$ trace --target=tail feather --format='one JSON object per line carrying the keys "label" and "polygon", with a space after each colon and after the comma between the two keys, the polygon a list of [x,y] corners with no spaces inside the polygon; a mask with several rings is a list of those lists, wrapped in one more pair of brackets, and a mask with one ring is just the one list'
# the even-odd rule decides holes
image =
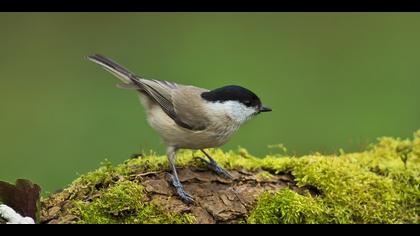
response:
{"label": "tail feather", "polygon": [[99,54],[95,54],[95,55],[88,56],[88,59],[100,65],[105,69],[121,80],[124,84],[138,84],[138,80],[136,75],[124,67],[110,59],[106,57]]}

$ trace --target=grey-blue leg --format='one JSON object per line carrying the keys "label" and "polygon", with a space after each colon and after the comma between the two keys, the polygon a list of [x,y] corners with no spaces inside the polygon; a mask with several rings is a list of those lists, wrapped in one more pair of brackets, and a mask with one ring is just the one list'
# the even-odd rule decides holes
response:
{"label": "grey-blue leg", "polygon": [[177,193],[183,202],[187,203],[191,203],[195,201],[194,200],[192,196],[186,192],[185,191],[178,177],[175,164],[176,156],[176,149],[173,147],[168,147],[167,150],[167,154],[170,166],[173,173],[173,175],[170,175],[172,184],[176,189]]}
{"label": "grey-blue leg", "polygon": [[206,156],[209,160],[210,161],[208,161],[203,158],[199,157],[207,166],[210,169],[219,175],[229,179],[233,179],[229,172],[228,172],[218,165],[216,161],[208,154],[202,149],[200,149]]}

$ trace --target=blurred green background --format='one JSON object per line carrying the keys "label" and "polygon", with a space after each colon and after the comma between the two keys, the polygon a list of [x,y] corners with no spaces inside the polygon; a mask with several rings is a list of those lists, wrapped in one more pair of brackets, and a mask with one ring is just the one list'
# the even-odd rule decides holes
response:
{"label": "blurred green background", "polygon": [[212,89],[229,84],[239,84],[252,90],[275,111],[260,116],[246,124],[223,149],[235,149],[239,146],[245,147],[254,155],[264,155],[278,150],[268,149],[268,145],[281,143],[288,147],[288,153],[297,155],[316,151],[330,153],[342,148],[347,152],[360,150],[379,136],[410,137],[420,125],[420,14],[416,13],[0,13],[0,179],[13,181],[17,178],[28,178],[41,185],[44,190],[53,191],[66,185],[79,174],[94,169],[106,158],[114,163],[118,163],[143,150],[164,153],[164,147],[158,136],[147,124],[144,112],[135,93],[114,88],[118,80],[95,64],[85,59],[88,54],[100,53],[108,56],[144,77],[178,82]]}

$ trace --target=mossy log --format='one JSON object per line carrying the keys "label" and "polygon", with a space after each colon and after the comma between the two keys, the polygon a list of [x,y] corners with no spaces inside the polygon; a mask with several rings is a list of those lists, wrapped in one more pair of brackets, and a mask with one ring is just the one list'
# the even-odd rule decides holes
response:
{"label": "mossy log", "polygon": [[[152,203],[163,211],[167,211],[178,217],[187,212],[196,219],[190,222],[203,223],[237,223],[246,218],[255,207],[257,198],[262,192],[269,191],[273,192],[288,187],[302,194],[309,189],[297,187],[290,174],[281,174],[273,176],[263,171],[251,172],[244,170],[234,170],[230,172],[235,179],[231,180],[224,179],[205,169],[194,167],[179,168],[179,177],[184,186],[186,191],[195,197],[195,204],[184,204],[176,195],[174,189],[170,184],[165,171],[158,171],[135,174],[128,178],[120,177],[110,186],[96,186],[98,192],[93,195],[79,192],[75,199],[89,202],[97,198],[101,198],[101,194],[108,194],[115,191],[115,186],[123,184],[125,189],[119,189],[129,194],[135,188],[138,196],[126,196],[135,199]],[[87,210],[84,220],[77,217],[69,217],[66,208],[72,208],[71,200],[67,206],[65,198],[70,199],[70,193],[65,191],[55,196],[65,201],[58,204],[64,206],[64,212],[57,205],[53,198],[44,202],[44,207],[49,210],[44,212],[44,222],[55,223],[71,223],[75,220],[82,220],[88,223],[96,223],[107,222],[108,219],[94,219],[90,217],[98,216],[94,211],[102,208],[101,204],[112,206],[116,204],[124,204],[133,201],[125,197],[107,200],[114,202],[106,203],[102,202],[97,205],[98,209],[80,207]],[[118,218],[122,213],[116,210],[115,215],[115,220],[109,219],[109,223],[122,221],[126,223],[131,222]],[[133,202],[120,210],[130,212],[131,204],[137,205],[137,202]],[[147,221],[159,223],[166,223],[161,219],[149,219]],[[189,222],[185,217],[180,223]],[[128,201],[123,203],[119,201]]]}
{"label": "mossy log", "polygon": [[412,140],[403,140],[396,138],[383,138],[363,152],[349,153],[342,151],[334,155],[324,155],[317,153],[300,157],[276,154],[260,158],[254,157],[245,150],[225,152],[218,149],[210,150],[210,154],[233,175],[234,180],[227,180],[207,170],[197,158],[198,152],[184,151],[179,153],[177,163],[180,178],[187,192],[195,197],[196,203],[188,205],[179,200],[168,180],[169,167],[165,156],[151,153],[115,166],[105,162],[99,169],[78,177],[69,187],[42,200],[41,207],[41,223],[232,223],[420,223],[420,131],[417,131]]}

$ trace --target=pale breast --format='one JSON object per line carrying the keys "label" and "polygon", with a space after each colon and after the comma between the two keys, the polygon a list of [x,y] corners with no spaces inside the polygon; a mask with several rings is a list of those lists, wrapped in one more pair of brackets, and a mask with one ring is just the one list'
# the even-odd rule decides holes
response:
{"label": "pale breast", "polygon": [[[159,134],[167,145],[179,148],[194,149],[202,149],[221,146],[227,142],[239,127],[240,123],[236,122],[229,116],[221,110],[217,112],[213,112],[210,110],[193,110],[188,111],[188,116],[184,116],[182,117],[195,116],[190,112],[196,112],[200,114],[198,117],[202,116],[206,116],[206,128],[202,130],[192,130],[181,127],[161,109],[161,107],[152,101],[146,95],[140,94],[140,100],[147,110],[148,122],[153,129]],[[187,120],[193,120],[191,117]],[[185,109],[184,112],[186,114]]]}
{"label": "pale breast", "polygon": [[153,106],[148,113],[148,121],[151,126],[162,138],[167,145],[179,148],[194,149],[202,149],[221,146],[226,143],[237,128],[225,124],[220,126],[210,125],[207,129],[199,131],[194,131],[180,127],[157,106]]}

